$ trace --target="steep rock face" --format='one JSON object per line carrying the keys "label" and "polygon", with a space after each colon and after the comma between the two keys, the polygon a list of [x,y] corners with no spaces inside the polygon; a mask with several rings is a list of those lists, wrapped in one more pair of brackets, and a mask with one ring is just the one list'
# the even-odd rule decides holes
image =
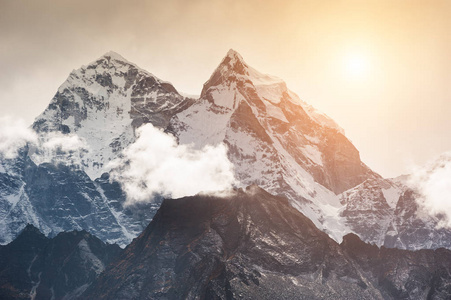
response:
{"label": "steep rock face", "polygon": [[312,222],[289,204],[286,199],[273,196],[255,186],[251,186],[244,191],[240,190],[228,198],[220,198],[208,196],[197,196],[165,201],[147,229],[126,249],[81,297],[88,299],[330,299],[430,299],[445,299],[451,295],[449,288],[451,264],[451,252],[447,250],[425,250],[417,252],[380,248],[363,243],[356,235],[347,235],[340,246],[314,226]]}
{"label": "steep rock face", "polygon": [[86,232],[74,232],[62,233],[52,239],[48,239],[34,226],[28,225],[16,239],[8,245],[0,247],[0,299],[73,299],[78,297],[94,280],[104,269],[106,265],[118,255],[121,250],[117,245],[108,245]]}
{"label": "steep rock face", "polygon": [[[182,142],[195,141],[199,147],[206,143],[227,142],[231,145],[243,146],[233,133],[237,131],[244,136],[249,135],[257,142],[276,151],[277,155],[270,158],[276,163],[279,159],[281,165],[279,169],[287,169],[285,154],[289,155],[295,162],[310,173],[315,181],[336,193],[340,193],[360,183],[374,174],[361,162],[358,151],[345,137],[341,128],[326,116],[319,113],[299,99],[295,94],[288,90],[285,83],[280,79],[263,74],[248,66],[237,52],[230,50],[208,81],[204,85],[200,98],[195,105],[178,115],[174,123],[181,129],[178,134]],[[205,128],[199,123],[206,120],[194,120],[194,113],[201,115],[210,115],[209,120],[215,117],[220,118],[218,123]],[[198,135],[203,138],[198,140]]]}

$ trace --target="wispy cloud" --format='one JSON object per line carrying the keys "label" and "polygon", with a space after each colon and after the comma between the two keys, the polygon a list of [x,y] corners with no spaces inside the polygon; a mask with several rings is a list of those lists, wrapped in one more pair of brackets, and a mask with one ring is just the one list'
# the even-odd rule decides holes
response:
{"label": "wispy cloud", "polygon": [[233,166],[227,157],[227,149],[225,145],[207,146],[202,149],[198,150],[189,145],[178,145],[174,137],[154,127],[149,123],[137,129],[137,141],[124,150],[122,158],[114,160],[110,165],[113,169],[112,178],[120,182],[127,195],[127,204],[150,201],[155,194],[176,198],[194,195],[201,192],[208,193],[214,193],[230,189],[235,182]]}
{"label": "wispy cloud", "polygon": [[420,193],[421,197],[417,199],[418,204],[427,211],[430,215],[439,217],[440,221],[438,226],[451,228],[451,152],[443,154],[437,159],[421,168],[415,168],[408,182],[409,185],[416,189]]}
{"label": "wispy cloud", "polygon": [[59,132],[42,133],[38,134],[29,127],[23,120],[6,116],[0,118],[0,158],[7,159],[13,159],[17,157],[19,150],[27,145],[30,146],[30,154],[34,161],[39,164],[45,162],[62,162],[66,164],[75,165],[81,164],[81,156],[89,150],[85,141],[76,134],[63,134]]}
{"label": "wispy cloud", "polygon": [[89,152],[89,147],[84,139],[80,138],[77,134],[69,133],[71,134],[64,134],[60,132],[51,132],[49,133],[43,133],[39,135],[38,140],[30,154],[31,157],[35,163],[40,164],[45,162],[60,163],[73,166],[82,167],[82,159],[87,152]]}
{"label": "wispy cloud", "polygon": [[0,117],[0,156],[7,159],[13,159],[18,155],[18,151],[22,148],[28,143],[37,143],[37,136],[35,132],[28,127],[22,119],[18,119],[7,116],[4,117]]}
{"label": "wispy cloud", "polygon": [[58,132],[54,132],[48,134],[45,141],[43,142],[42,147],[47,149],[54,150],[58,150],[66,152],[76,151],[80,149],[87,149],[88,147],[85,141],[75,134],[66,135]]}

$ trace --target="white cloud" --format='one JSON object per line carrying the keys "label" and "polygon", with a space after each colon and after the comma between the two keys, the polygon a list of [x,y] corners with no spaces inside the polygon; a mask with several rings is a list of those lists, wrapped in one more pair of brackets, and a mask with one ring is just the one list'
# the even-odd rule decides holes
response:
{"label": "white cloud", "polygon": [[416,168],[410,177],[408,184],[414,188],[420,193],[421,197],[417,199],[418,204],[428,212],[432,216],[440,217],[439,227],[446,227],[451,228],[451,151],[442,155],[436,160],[422,168]]}
{"label": "white cloud", "polygon": [[0,156],[7,159],[12,159],[17,157],[19,149],[23,147],[28,143],[37,143],[37,136],[35,132],[27,126],[23,120],[6,116],[4,117],[0,117]]}
{"label": "white cloud", "polygon": [[88,147],[85,141],[81,139],[78,135],[74,134],[66,135],[58,132],[48,133],[44,142],[43,141],[42,147],[52,150],[58,150],[66,152],[76,151],[80,149],[87,149]]}
{"label": "white cloud", "polygon": [[20,149],[27,145],[29,146],[29,154],[35,163],[40,164],[45,162],[58,163],[63,163],[67,165],[78,166],[82,166],[82,157],[89,149],[85,141],[75,134],[63,134],[59,132],[42,133],[38,135],[35,131],[25,124],[23,120],[6,116],[0,118],[0,159],[12,159],[16,158]]}
{"label": "white cloud", "polygon": [[89,148],[85,140],[81,138],[76,134],[64,134],[60,132],[51,132],[49,133],[43,133],[39,135],[38,141],[34,146],[29,153],[30,156],[36,164],[41,164],[46,162],[50,162],[56,164],[61,163],[73,166],[82,167],[82,159],[89,150]]}
{"label": "white cloud", "polygon": [[206,193],[214,193],[230,189],[235,182],[233,166],[227,157],[227,149],[225,145],[207,146],[200,150],[196,150],[190,145],[178,145],[174,137],[154,127],[149,123],[137,129],[137,140],[123,151],[123,157],[115,160],[109,165],[113,168],[112,178],[119,181],[127,195],[127,204],[131,204],[136,202],[151,201],[153,195],[158,194],[175,198],[194,195],[201,192]]}

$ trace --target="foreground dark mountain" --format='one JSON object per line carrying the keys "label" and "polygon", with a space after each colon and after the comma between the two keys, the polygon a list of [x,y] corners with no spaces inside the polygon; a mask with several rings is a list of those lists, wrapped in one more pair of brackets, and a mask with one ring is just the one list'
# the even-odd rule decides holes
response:
{"label": "foreground dark mountain", "polygon": [[14,241],[7,245],[0,247],[0,299],[70,299],[77,298],[118,254],[122,250],[116,245],[109,245],[104,243],[97,238],[84,231],[78,232],[77,231],[61,233],[52,239],[48,239],[32,225],[28,225]]}
{"label": "foreground dark mountain", "polygon": [[150,225],[106,270],[82,296],[83,299],[449,299],[451,295],[451,251],[445,249],[414,251],[380,248],[363,243],[356,235],[347,235],[341,246],[314,226],[312,222],[289,204],[285,198],[276,197],[255,186],[250,186],[245,191],[239,190],[228,198],[221,198],[210,196],[198,196],[164,201]]}

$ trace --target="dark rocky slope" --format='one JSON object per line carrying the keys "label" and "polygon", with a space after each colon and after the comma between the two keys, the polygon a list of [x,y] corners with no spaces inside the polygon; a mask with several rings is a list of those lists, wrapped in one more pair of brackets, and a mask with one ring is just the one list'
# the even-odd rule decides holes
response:
{"label": "dark rocky slope", "polygon": [[52,239],[47,238],[32,225],[28,225],[16,239],[8,245],[0,247],[0,299],[70,299],[77,298],[95,279],[104,269],[121,251],[119,246],[106,244],[85,231],[76,231],[61,233]]}
{"label": "dark rocky slope", "polygon": [[196,196],[173,200],[165,200],[150,225],[106,270],[81,298],[88,299],[449,299],[451,295],[450,284],[451,252],[443,249],[435,250],[410,251],[380,248],[363,243],[354,235],[348,235],[340,245],[316,228],[312,222],[289,204],[285,198],[275,197],[254,185],[244,191],[240,190],[228,198],[221,198],[210,196]]}

